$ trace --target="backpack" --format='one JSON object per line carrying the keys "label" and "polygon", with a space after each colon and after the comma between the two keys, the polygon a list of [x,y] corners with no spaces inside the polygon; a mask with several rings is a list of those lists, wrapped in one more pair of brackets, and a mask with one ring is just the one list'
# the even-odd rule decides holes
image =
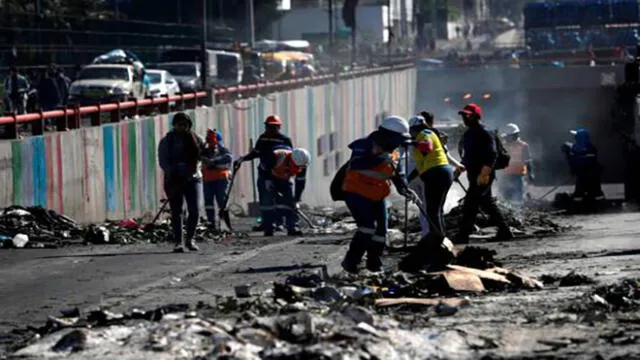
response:
{"label": "backpack", "polygon": [[499,170],[504,169],[508,166],[511,158],[509,153],[505,147],[499,134],[496,129],[492,134],[495,144],[496,148],[497,156],[494,167],[495,170]]}
{"label": "backpack", "polygon": [[344,201],[344,192],[342,188],[346,174],[348,168],[349,162],[346,162],[337,172],[332,181],[330,185],[330,194],[333,201]]}

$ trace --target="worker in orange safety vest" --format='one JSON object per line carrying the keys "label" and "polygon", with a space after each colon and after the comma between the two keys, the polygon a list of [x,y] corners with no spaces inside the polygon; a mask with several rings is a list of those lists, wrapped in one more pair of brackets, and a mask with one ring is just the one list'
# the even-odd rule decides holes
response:
{"label": "worker in orange safety vest", "polygon": [[216,130],[208,129],[206,137],[206,146],[201,156],[203,164],[203,190],[206,215],[209,222],[209,227],[213,230],[219,230],[216,225],[216,210],[215,203],[221,208],[224,206],[226,191],[229,184],[230,173],[233,160],[231,151],[223,145],[222,133]]}
{"label": "worker in orange safety vest", "polygon": [[420,200],[414,191],[409,188],[403,176],[403,170],[399,161],[399,155],[397,148],[410,140],[409,125],[405,119],[397,116],[390,116],[383,119],[378,129],[365,138],[359,139],[348,145],[352,152],[342,183],[342,189],[345,201],[358,227],[342,264],[343,269],[350,273],[357,273],[359,264],[363,256],[367,252],[366,269],[376,273],[382,270],[382,265],[381,257],[385,247],[388,227],[388,217],[385,200],[391,193],[390,181],[394,184],[399,193],[415,202]]}
{"label": "worker in orange safety vest", "polygon": [[[264,212],[263,222],[266,224],[272,224],[277,222],[277,217],[283,215],[286,219],[286,227],[289,236],[299,236],[303,235],[297,226],[298,222],[297,207],[300,200],[306,184],[306,177],[307,167],[310,161],[310,154],[306,149],[285,147],[281,146],[274,149],[270,161],[266,161],[264,165],[269,172],[265,179],[265,188],[267,192],[265,199],[265,204],[271,208]],[[295,176],[295,192],[291,179]]]}
{"label": "worker in orange safety vest", "polygon": [[504,170],[499,185],[501,194],[504,199],[514,204],[518,204],[524,202],[524,179],[526,175],[531,183],[535,180],[529,148],[528,144],[520,139],[520,129],[516,124],[510,123],[505,126],[505,132],[501,136],[506,140],[504,145],[510,156],[509,164]]}

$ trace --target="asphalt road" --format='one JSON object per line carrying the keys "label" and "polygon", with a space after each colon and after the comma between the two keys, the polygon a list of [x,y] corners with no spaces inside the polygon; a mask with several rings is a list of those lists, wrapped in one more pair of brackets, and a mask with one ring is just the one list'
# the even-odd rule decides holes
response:
{"label": "asphalt road", "polygon": [[[277,237],[269,239],[254,237],[223,244],[204,244],[200,253],[172,254],[170,246],[140,245],[80,247],[52,250],[0,250],[0,289],[0,332],[30,324],[42,324],[49,315],[57,315],[59,310],[76,306],[83,310],[104,306],[119,311],[137,307],[146,308],[177,302],[194,304],[199,301],[212,302],[215,294],[232,294],[235,285],[250,284],[257,290],[269,287],[271,281],[282,279],[286,274],[306,267],[319,269],[328,263],[330,272],[334,272],[346,248],[346,236],[335,235],[304,238]],[[560,323],[548,319],[573,302],[581,301],[583,294],[591,289],[586,286],[563,288],[548,288],[543,291],[490,294],[472,297],[472,306],[459,312],[456,316],[430,319],[421,331],[437,332],[443,336],[442,353],[449,356],[481,354],[482,349],[471,343],[471,338],[480,336],[498,347],[488,347],[492,352],[506,357],[528,352],[543,355],[566,351],[570,354],[622,354],[627,356],[634,353],[637,343],[613,346],[601,340],[602,335],[620,328],[619,322],[609,320],[590,326],[574,321]],[[581,226],[578,230],[555,237],[514,241],[507,243],[480,244],[496,250],[505,267],[515,268],[528,275],[565,274],[572,271],[592,277],[602,284],[617,282],[624,278],[640,278],[640,246],[637,241],[640,231],[637,227],[638,213],[630,212],[563,218],[566,223]],[[580,339],[573,348],[557,348],[569,337]],[[398,258],[388,257],[389,264]]]}

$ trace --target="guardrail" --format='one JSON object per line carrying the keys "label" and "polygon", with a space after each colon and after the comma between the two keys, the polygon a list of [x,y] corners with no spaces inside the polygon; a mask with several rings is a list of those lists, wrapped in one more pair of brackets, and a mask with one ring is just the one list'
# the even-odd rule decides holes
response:
{"label": "guardrail", "polygon": [[[212,101],[216,103],[232,102],[242,98],[247,98],[307,86],[319,85],[328,82],[378,74],[413,67],[413,63],[404,62],[404,64],[326,75],[315,76],[310,78],[295,79],[283,81],[259,83],[252,85],[241,85],[230,87],[213,89],[211,93],[205,91],[147,99],[69,108],[63,109],[18,115],[14,115],[0,117],[0,125],[5,127],[5,138],[16,139],[19,135],[19,124],[31,124],[31,135],[41,135],[46,131],[45,122],[49,119],[55,120],[55,131],[65,131],[82,127],[82,117],[89,117],[91,126],[99,126],[106,122],[120,122],[125,116],[132,117],[138,115],[143,110],[153,110],[156,105],[160,113],[169,113],[171,109],[170,104],[175,102],[178,112],[188,108],[196,108],[200,101],[209,105]],[[107,120],[102,116],[105,112],[110,114]]]}

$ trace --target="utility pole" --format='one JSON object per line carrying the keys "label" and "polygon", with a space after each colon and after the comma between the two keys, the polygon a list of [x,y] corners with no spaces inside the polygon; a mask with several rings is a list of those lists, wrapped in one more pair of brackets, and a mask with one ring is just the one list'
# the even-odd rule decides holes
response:
{"label": "utility pole", "polygon": [[207,8],[206,4],[207,0],[202,0],[202,42],[201,75],[202,85],[203,89],[207,89],[208,77],[208,72],[207,49]]}
{"label": "utility pole", "polygon": [[329,44],[328,51],[333,63],[333,58],[332,54],[334,41],[334,33],[333,28],[334,30],[333,19],[333,0],[328,0],[328,25],[329,23],[328,30],[328,34]]}
{"label": "utility pole", "polygon": [[388,34],[387,51],[388,63],[392,62],[391,61],[391,38],[392,30],[391,22],[392,24],[391,5],[391,0],[387,0],[387,20]]}
{"label": "utility pole", "polygon": [[181,0],[176,0],[176,7],[177,13],[176,11],[177,18],[177,22],[181,24],[182,22],[182,13]]}
{"label": "utility pole", "polygon": [[407,22],[407,13],[406,15],[407,9],[406,4],[406,0],[400,0],[401,21],[401,38],[405,41],[408,35]]}
{"label": "utility pole", "polygon": [[254,8],[254,0],[246,0],[249,18],[249,44],[250,48],[254,48],[255,38],[255,29]]}

